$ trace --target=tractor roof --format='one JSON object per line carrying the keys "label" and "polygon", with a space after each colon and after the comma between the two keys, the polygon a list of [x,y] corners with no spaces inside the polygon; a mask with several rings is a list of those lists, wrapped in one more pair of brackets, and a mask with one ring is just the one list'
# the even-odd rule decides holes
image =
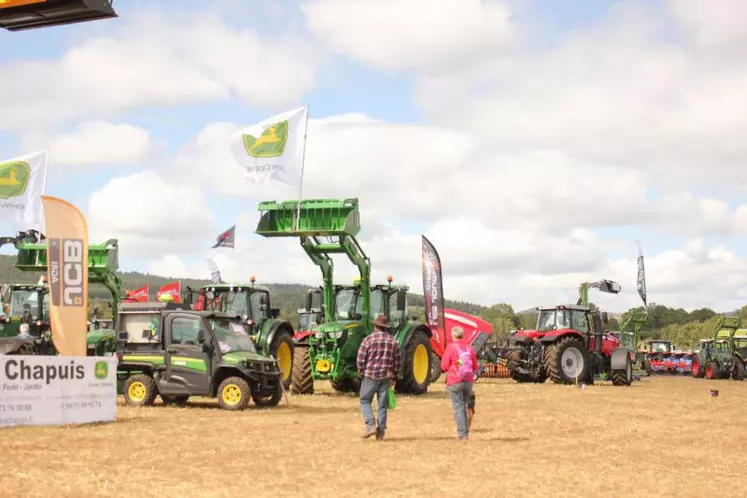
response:
{"label": "tractor roof", "polygon": [[125,302],[121,303],[119,310],[122,313],[158,313],[164,310],[185,310],[190,311],[191,309],[187,304],[179,303],[168,303],[155,301],[157,302]]}
{"label": "tractor roof", "polygon": [[48,288],[43,284],[8,284],[12,290],[45,290]]}
{"label": "tractor roof", "polygon": [[564,304],[566,305],[546,306],[548,307],[542,306],[538,306],[536,309],[539,311],[562,310],[582,311],[586,312],[591,311],[589,307],[573,304]]}
{"label": "tractor roof", "polygon": [[211,284],[203,286],[203,290],[226,290],[230,291],[249,290],[254,290],[259,291],[270,292],[269,288],[265,286],[261,285],[254,284],[227,284]]}

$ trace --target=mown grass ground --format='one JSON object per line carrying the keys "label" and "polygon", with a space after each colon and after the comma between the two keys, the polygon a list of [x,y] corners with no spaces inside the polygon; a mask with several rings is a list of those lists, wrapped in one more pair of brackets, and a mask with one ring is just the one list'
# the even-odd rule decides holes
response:
{"label": "mown grass ground", "polygon": [[[601,384],[581,390],[572,386],[518,385],[508,380],[481,380],[477,385],[477,410],[470,442],[457,442],[449,402],[442,382],[432,387],[433,392],[419,397],[399,396],[397,410],[391,411],[386,441],[360,440],[362,425],[357,397],[336,394],[324,383],[317,384],[319,395],[297,396],[273,410],[250,409],[239,413],[223,411],[212,401],[199,401],[186,408],[158,406],[140,409],[120,406],[116,423],[62,428],[15,428],[1,430],[3,467],[0,477],[0,497],[104,497],[371,496],[571,496],[612,496],[743,497],[747,491],[747,382],[697,380],[690,378],[656,377],[623,389]],[[711,398],[710,388],[720,389],[720,397]]]}

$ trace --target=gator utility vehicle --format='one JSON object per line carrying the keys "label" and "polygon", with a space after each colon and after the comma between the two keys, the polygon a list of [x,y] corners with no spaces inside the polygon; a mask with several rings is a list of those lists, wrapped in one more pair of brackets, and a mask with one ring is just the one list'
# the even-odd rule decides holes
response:
{"label": "gator utility vehicle", "polygon": [[736,317],[729,317],[721,316],[716,324],[713,341],[701,341],[702,349],[697,352],[693,358],[692,367],[692,375],[697,378],[720,379],[726,379],[730,377],[735,380],[745,380],[745,358],[741,350],[737,347],[734,339],[736,332],[740,327],[740,319]]}
{"label": "gator utility vehicle", "polygon": [[[355,237],[360,231],[358,198],[344,200],[328,199],[297,201],[260,203],[258,208],[262,213],[255,233],[267,237],[299,237],[301,245],[311,260],[321,269],[323,281],[322,287],[324,320],[309,337],[307,344],[297,343],[293,372],[292,393],[313,393],[313,380],[330,380],[335,387],[344,390],[354,390],[359,382],[356,361],[357,352],[363,339],[372,332],[374,313],[378,310],[385,310],[395,327],[395,336],[403,355],[402,369],[400,379],[395,386],[396,391],[418,394],[426,392],[430,381],[431,357],[430,330],[426,325],[406,320],[406,288],[384,286],[372,292],[370,281],[370,262]],[[359,278],[355,283],[355,289],[334,286],[332,254],[344,254],[358,268]]]}
{"label": "gator utility vehicle", "polygon": [[603,292],[616,294],[620,292],[620,285],[607,279],[598,282],[581,284],[579,304],[539,308],[537,330],[518,331],[509,337],[509,349],[504,352],[512,378],[518,382],[543,382],[548,378],[558,384],[569,384],[582,381],[593,384],[595,374],[609,376],[615,386],[630,385],[633,380],[632,366],[635,356],[635,350],[621,346],[620,341],[611,334],[605,334],[603,327],[608,315],[591,309],[588,304],[588,288],[596,288]]}
{"label": "gator utility vehicle", "polygon": [[[118,240],[112,239],[102,244],[89,245],[88,268],[89,283],[102,284],[110,292],[113,305],[116,306],[120,302],[121,288],[121,280],[115,273],[118,268]],[[35,338],[32,342],[14,337],[0,337],[0,351],[9,354],[20,354],[21,347],[28,354],[56,354],[52,344],[46,339],[50,321],[43,319],[48,316],[49,306],[48,288],[46,285],[37,291],[36,301],[42,303],[42,313],[36,327],[30,327],[30,332]],[[15,266],[17,270],[47,274],[47,249],[44,241],[44,236],[35,230],[29,230],[12,237],[0,237],[0,245],[13,243],[18,252]],[[116,322],[114,329],[101,329],[87,332],[87,351],[89,356],[101,356],[114,351]],[[3,329],[2,335],[7,335]],[[39,336],[34,335],[38,331]]]}
{"label": "gator utility vehicle", "polygon": [[287,321],[279,318],[280,308],[270,308],[270,290],[266,287],[255,284],[255,279],[252,275],[250,285],[222,284],[212,284],[205,286],[201,289],[204,304],[201,309],[220,312],[243,319],[248,324],[250,333],[257,347],[263,354],[276,358],[282,373],[282,381],[285,389],[290,388],[292,375],[294,347],[293,340],[294,333],[292,325]]}
{"label": "gator utility vehicle", "polygon": [[0,4],[0,28],[4,28],[10,31],[18,31],[58,26],[114,18],[118,17],[112,6],[112,0],[3,0]]}
{"label": "gator utility vehicle", "polygon": [[132,406],[151,406],[159,394],[164,403],[185,404],[191,396],[217,397],[222,408],[230,410],[245,409],[251,397],[258,407],[277,406],[282,396],[281,373],[276,361],[263,355],[257,351],[246,321],[225,313],[190,310],[187,304],[156,303],[123,303],[120,309],[122,331],[118,334],[117,351],[119,362],[117,371],[119,391],[123,393],[126,403]]}

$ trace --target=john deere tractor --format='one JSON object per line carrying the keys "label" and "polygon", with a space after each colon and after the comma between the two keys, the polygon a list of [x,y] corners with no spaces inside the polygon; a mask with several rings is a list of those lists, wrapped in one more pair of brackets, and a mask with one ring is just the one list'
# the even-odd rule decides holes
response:
{"label": "john deere tractor", "polygon": [[[9,287],[8,301],[10,316],[3,319],[0,341],[0,352],[7,354],[56,354],[49,334],[50,322],[48,317],[49,311],[49,287],[45,284],[27,286],[14,284]],[[103,244],[89,245],[88,270],[89,282],[102,284],[110,291],[114,307],[120,302],[121,282],[115,272],[118,268],[118,241],[112,238]],[[16,263],[17,270],[47,274],[47,249],[44,236],[33,230],[18,233],[17,237],[4,237],[0,239],[0,245],[13,243],[18,251]],[[116,323],[112,329],[102,329],[87,331],[87,351],[89,356],[99,356],[114,352]],[[33,341],[9,336],[13,331],[17,334],[20,323],[30,317],[30,334],[35,337]],[[24,310],[21,320],[16,325],[11,304],[15,301],[23,298],[26,302],[21,304]],[[25,313],[26,307],[27,303],[29,313]],[[37,307],[32,306],[35,300]]]}
{"label": "john deere tractor", "polygon": [[[298,237],[302,247],[312,261],[321,268],[323,283],[322,288],[324,323],[318,325],[305,343],[297,342],[293,371],[292,392],[304,394],[313,393],[314,380],[330,380],[335,388],[342,391],[357,391],[360,382],[356,364],[357,352],[364,338],[372,332],[372,323],[376,313],[386,313],[394,325],[393,331],[403,354],[402,370],[395,388],[398,392],[419,394],[427,391],[431,365],[430,342],[431,331],[426,325],[406,321],[406,287],[377,286],[372,290],[370,280],[370,261],[355,237],[360,231],[358,198],[343,200],[325,199],[299,201],[273,202],[261,202],[258,208],[262,213],[256,232],[264,237]],[[335,286],[333,279],[333,267],[332,254],[344,254],[358,269],[359,277],[352,286]]]}
{"label": "john deere tractor", "polygon": [[743,354],[743,350],[738,347],[735,338],[736,333],[740,328],[740,319],[736,317],[729,317],[721,316],[716,324],[713,341],[701,341],[702,348],[694,355],[692,365],[692,375],[697,378],[720,379],[726,379],[730,377],[735,380],[745,380],[745,358]]}
{"label": "john deere tractor", "polygon": [[291,383],[294,351],[293,340],[294,333],[292,325],[287,321],[279,318],[280,309],[270,307],[270,290],[266,287],[255,284],[255,280],[252,276],[250,285],[240,284],[211,284],[202,288],[204,310],[220,312],[239,317],[248,324],[250,333],[261,353],[277,359],[282,375],[282,382],[285,389],[289,388]]}

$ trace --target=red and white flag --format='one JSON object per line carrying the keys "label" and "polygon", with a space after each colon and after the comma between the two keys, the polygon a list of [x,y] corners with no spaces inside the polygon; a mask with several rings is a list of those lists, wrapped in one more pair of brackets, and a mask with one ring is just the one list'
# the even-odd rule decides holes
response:
{"label": "red and white flag", "polygon": [[156,300],[160,300],[163,295],[172,295],[174,303],[180,303],[181,286],[180,282],[178,281],[163,285],[157,292]]}

